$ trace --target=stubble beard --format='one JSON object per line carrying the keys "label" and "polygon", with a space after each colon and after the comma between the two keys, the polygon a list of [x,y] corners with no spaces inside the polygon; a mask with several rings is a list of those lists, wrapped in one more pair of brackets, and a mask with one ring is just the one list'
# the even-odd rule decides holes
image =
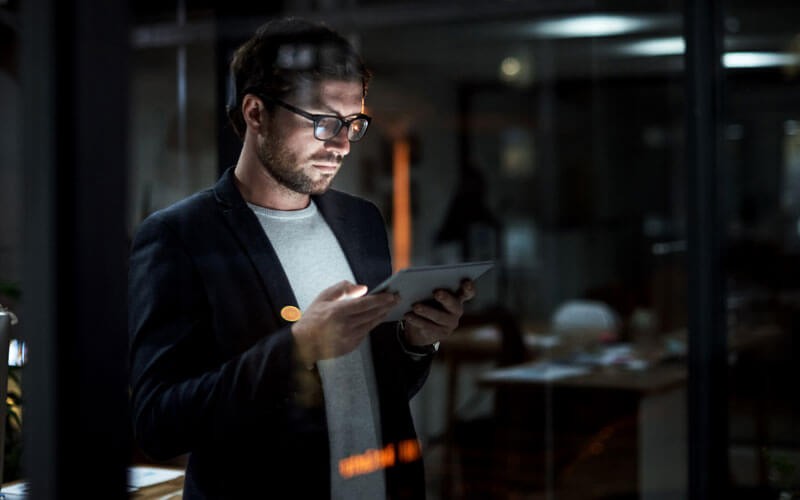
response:
{"label": "stubble beard", "polygon": [[[260,161],[269,175],[280,185],[293,192],[308,195],[320,195],[327,191],[334,177],[334,174],[325,174],[316,181],[306,174],[300,166],[301,162],[297,154],[293,152],[279,139],[273,139],[279,136],[270,129],[266,139],[259,146],[257,152]],[[335,162],[340,164],[342,160],[338,155],[324,153],[308,159],[329,163]]]}

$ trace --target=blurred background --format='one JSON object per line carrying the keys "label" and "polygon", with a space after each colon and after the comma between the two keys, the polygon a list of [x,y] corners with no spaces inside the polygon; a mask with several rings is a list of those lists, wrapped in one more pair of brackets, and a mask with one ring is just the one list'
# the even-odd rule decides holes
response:
{"label": "blurred background", "polygon": [[273,2],[182,0],[121,2],[0,0],[0,301],[21,319],[9,332],[15,343],[13,413],[25,416],[6,425],[6,481],[29,478],[38,498],[58,498],[93,471],[107,471],[95,488],[108,498],[126,495],[124,468],[148,462],[130,441],[125,390],[125,260],[129,241],[143,217],[215,182],[222,170],[235,163],[241,145],[224,117],[231,52],[269,18],[291,14],[327,22],[351,39],[374,73],[366,104],[373,121],[369,135],[353,149],[333,187],[371,199],[384,214],[396,267],[493,259],[497,266],[483,278],[458,332],[442,344],[426,387],[411,403],[423,447],[429,498],[791,498],[800,494],[800,406],[797,389],[800,322],[800,8],[796,1],[745,1],[514,0],[478,1],[308,0]]}

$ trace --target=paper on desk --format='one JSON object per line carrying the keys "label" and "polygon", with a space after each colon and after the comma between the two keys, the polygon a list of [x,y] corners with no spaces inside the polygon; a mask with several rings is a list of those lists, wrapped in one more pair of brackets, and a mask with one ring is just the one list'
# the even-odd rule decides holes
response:
{"label": "paper on desk", "polygon": [[[164,468],[143,466],[128,467],[128,491],[131,492],[139,489],[168,481],[184,475],[183,470],[177,470]],[[2,493],[6,495],[8,499],[17,498],[26,498],[29,493],[29,485],[27,481],[23,481],[2,488]]]}
{"label": "paper on desk", "polygon": [[11,485],[2,487],[2,493],[10,495],[17,495],[23,498],[28,494],[29,490],[28,483],[26,482],[21,482]]}
{"label": "paper on desk", "polygon": [[128,483],[129,487],[138,489],[172,480],[184,475],[184,471],[157,467],[139,466],[135,466],[128,469]]}
{"label": "paper on desk", "polygon": [[485,376],[485,380],[522,381],[551,381],[574,376],[583,375],[589,373],[591,369],[584,366],[577,366],[560,364],[548,362],[538,362],[509,368],[494,370]]}

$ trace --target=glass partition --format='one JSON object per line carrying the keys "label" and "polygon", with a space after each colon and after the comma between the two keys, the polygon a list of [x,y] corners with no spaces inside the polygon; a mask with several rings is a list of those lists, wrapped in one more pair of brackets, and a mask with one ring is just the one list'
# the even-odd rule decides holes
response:
{"label": "glass partition", "polygon": [[[396,2],[358,1],[334,10],[304,2],[289,3],[282,11],[324,21],[349,37],[374,73],[365,106],[373,119],[367,138],[355,145],[333,187],[372,200],[383,214],[395,267],[493,259],[497,266],[481,280],[457,331],[441,343],[425,387],[412,401],[412,412],[422,447],[428,498],[685,498],[689,497],[687,394],[687,218],[686,128],[691,116],[686,112],[682,2],[582,2],[486,5],[468,2],[436,2],[410,7]],[[800,246],[800,114],[796,97],[800,75],[800,42],[796,6],[754,7],[725,1],[725,81],[722,199],[729,361],[730,481],[743,496],[797,490],[798,404],[792,388],[793,361],[797,353],[797,256]],[[157,25],[174,14],[151,9],[137,19],[133,76],[131,224],[173,200],[211,183],[236,157],[223,157],[233,132],[219,120],[227,68],[218,55],[250,36],[266,15],[197,8],[174,26],[182,41],[159,36]]]}
{"label": "glass partition", "polygon": [[800,102],[796,99],[800,85],[800,8],[792,3],[772,2],[757,7],[744,2],[726,1],[725,6],[725,70],[723,204],[725,231],[725,265],[728,341],[733,351],[729,361],[729,428],[731,475],[734,487],[757,498],[791,498],[800,491],[800,435],[796,426],[800,413],[800,403],[792,383],[798,357],[798,320],[800,311],[798,274],[800,253],[800,128]]}

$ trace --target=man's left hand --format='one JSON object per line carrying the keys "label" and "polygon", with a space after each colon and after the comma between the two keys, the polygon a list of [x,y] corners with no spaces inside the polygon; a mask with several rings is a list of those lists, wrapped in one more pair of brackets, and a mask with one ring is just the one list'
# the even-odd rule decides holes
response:
{"label": "man's left hand", "polygon": [[406,342],[411,345],[419,346],[432,344],[448,336],[458,327],[460,319],[463,313],[463,304],[475,296],[475,286],[473,280],[464,280],[457,293],[454,294],[446,290],[434,290],[433,298],[438,303],[438,307],[421,303],[414,304],[413,309],[404,315],[405,327],[404,333]]}

